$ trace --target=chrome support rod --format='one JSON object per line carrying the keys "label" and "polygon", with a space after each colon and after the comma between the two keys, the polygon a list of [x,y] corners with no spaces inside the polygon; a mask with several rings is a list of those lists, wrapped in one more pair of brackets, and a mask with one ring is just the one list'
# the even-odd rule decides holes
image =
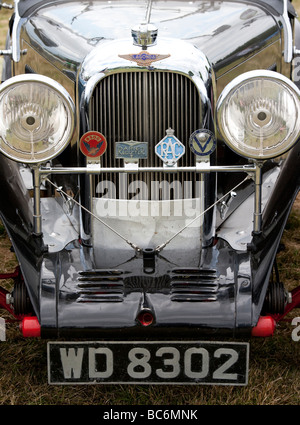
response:
{"label": "chrome support rod", "polygon": [[254,227],[253,229],[254,233],[260,233],[262,224],[262,208],[261,204],[262,200],[262,165],[261,163],[257,163],[256,169],[254,177],[255,187],[255,194],[254,215]]}
{"label": "chrome support rod", "polygon": [[34,199],[33,210],[33,226],[34,234],[37,235],[41,235],[42,233],[42,219],[41,212],[40,191],[41,178],[40,174],[39,169],[37,166],[32,169],[33,175],[33,186],[34,194],[33,201]]}

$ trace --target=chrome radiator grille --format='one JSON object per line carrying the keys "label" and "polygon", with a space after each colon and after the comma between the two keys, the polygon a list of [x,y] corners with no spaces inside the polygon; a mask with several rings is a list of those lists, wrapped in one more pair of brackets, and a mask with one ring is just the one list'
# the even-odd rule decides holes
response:
{"label": "chrome radiator grille", "polygon": [[[175,130],[175,135],[186,147],[186,153],[178,162],[178,166],[185,166],[196,165],[194,156],[188,147],[189,136],[197,129],[202,127],[203,113],[199,94],[195,85],[189,78],[180,74],[160,71],[138,71],[117,73],[104,78],[95,88],[90,105],[90,129],[101,132],[106,137],[108,144],[107,151],[101,158],[101,167],[123,167],[123,160],[115,159],[115,142],[135,140],[133,141],[148,142],[148,158],[139,161],[140,167],[147,166],[162,167],[162,162],[156,155],[154,149],[157,143],[166,136],[166,130],[171,127]],[[142,172],[137,175],[128,175],[128,184],[136,180],[145,181],[149,187],[151,181],[161,182],[162,180],[170,183],[174,181],[194,181],[195,176],[190,173],[170,173],[162,175],[162,173],[146,173]],[[113,182],[118,191],[120,184],[119,175],[113,174],[102,174],[101,179]],[[95,178],[95,189],[99,182],[99,178]],[[140,194],[139,199],[144,199],[145,194]]]}

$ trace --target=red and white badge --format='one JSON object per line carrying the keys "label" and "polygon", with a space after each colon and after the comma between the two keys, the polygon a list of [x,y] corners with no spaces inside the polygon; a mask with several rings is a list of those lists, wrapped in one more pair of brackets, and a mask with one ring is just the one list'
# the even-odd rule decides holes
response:
{"label": "red and white badge", "polygon": [[89,131],[82,136],[80,140],[80,149],[83,154],[88,157],[96,158],[102,156],[105,152],[107,147],[107,143],[106,139],[103,134],[100,133],[95,131]]}

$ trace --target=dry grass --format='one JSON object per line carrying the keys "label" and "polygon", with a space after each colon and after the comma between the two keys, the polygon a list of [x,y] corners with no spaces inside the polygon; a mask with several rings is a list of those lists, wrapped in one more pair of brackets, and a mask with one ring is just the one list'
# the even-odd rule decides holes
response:
{"label": "dry grass", "polygon": [[[266,339],[255,339],[251,341],[250,372],[248,387],[176,386],[121,386],[117,385],[101,386],[48,386],[47,381],[46,358],[46,342],[38,340],[23,340],[15,323],[9,323],[7,331],[7,343],[0,343],[0,405],[7,405],[128,405],[235,405],[300,405],[300,343],[293,342],[291,338],[291,324],[283,321],[275,333],[274,337]],[[287,249],[280,253],[279,262],[282,279],[291,289],[299,284],[300,270],[300,195],[295,203],[293,211],[287,226],[282,241]],[[0,240],[1,272],[12,271],[16,264],[15,256],[9,249],[11,244],[0,226]],[[10,12],[2,10],[0,16],[0,37],[4,39],[6,30],[3,30],[3,24]],[[300,8],[300,0],[294,2],[295,6]],[[8,286],[12,283],[7,281]]]}

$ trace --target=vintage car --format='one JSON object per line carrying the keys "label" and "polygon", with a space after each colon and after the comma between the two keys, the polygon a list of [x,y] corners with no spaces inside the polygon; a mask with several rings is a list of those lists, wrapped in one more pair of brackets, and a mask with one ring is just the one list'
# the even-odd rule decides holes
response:
{"label": "vintage car", "polygon": [[276,264],[276,257],[285,225],[299,189],[300,147],[300,73],[299,65],[300,27],[293,5],[288,1],[118,0],[17,0],[9,23],[0,93],[0,216],[10,238],[19,265],[16,270],[0,276],[14,279],[14,290],[0,289],[0,306],[19,320],[23,337],[41,337],[48,341],[48,383],[132,383],[155,384],[168,383],[246,385],[248,377],[249,347],[252,337],[273,335],[278,321],[300,305],[300,287],[287,291],[280,279]]}

